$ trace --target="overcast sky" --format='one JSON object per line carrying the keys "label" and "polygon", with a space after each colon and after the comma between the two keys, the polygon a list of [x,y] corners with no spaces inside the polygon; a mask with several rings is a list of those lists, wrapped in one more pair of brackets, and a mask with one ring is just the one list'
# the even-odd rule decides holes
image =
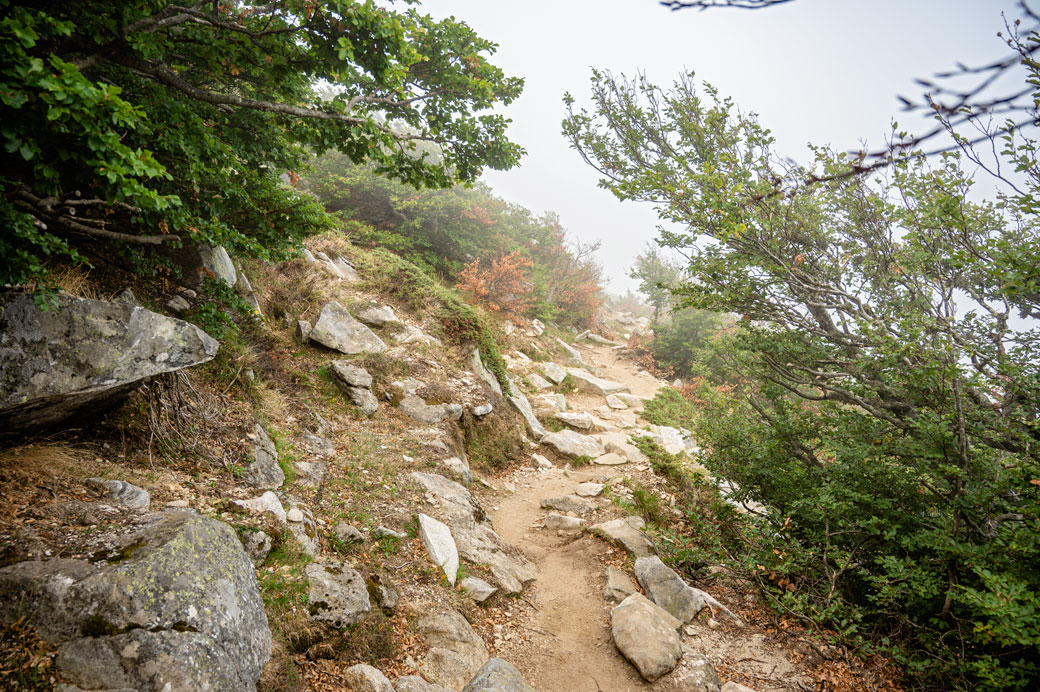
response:
{"label": "overcast sky", "polygon": [[507,172],[490,171],[484,178],[500,197],[538,212],[556,211],[569,231],[584,241],[602,240],[598,255],[613,294],[636,286],[626,275],[633,259],[656,234],[657,218],[651,206],[618,200],[597,186],[597,176],[560,134],[565,91],[588,104],[590,67],[631,75],[642,69],[656,84],[667,84],[682,71],[694,71],[698,79],[711,82],[744,110],[755,111],[776,137],[775,152],[804,162],[807,142],[856,151],[864,140],[873,148],[882,145],[894,117],[906,129],[921,129],[929,123],[900,112],[896,95],[918,96],[922,90],[912,80],[954,67],[957,61],[975,65],[1003,55],[996,33],[1003,28],[1002,11],[1016,17],[1014,0],[801,0],[758,11],[730,9],[669,11],[654,0],[423,0],[421,9],[437,17],[455,16],[500,47],[491,62],[526,81],[523,96],[502,112],[513,120],[509,137],[528,150],[519,167]]}

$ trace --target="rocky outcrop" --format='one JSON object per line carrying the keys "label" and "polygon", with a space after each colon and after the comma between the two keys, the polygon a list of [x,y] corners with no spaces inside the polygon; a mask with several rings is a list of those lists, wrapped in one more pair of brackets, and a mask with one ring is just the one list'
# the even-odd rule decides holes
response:
{"label": "rocky outcrop", "polygon": [[529,685],[518,670],[511,664],[500,658],[491,658],[464,687],[462,692],[538,692]]}
{"label": "rocky outcrop", "polygon": [[279,464],[276,446],[264,429],[260,424],[256,424],[252,433],[253,441],[253,461],[245,467],[242,479],[251,486],[263,489],[277,489],[285,482],[285,476]]}
{"label": "rocky outcrop", "polygon": [[378,409],[378,401],[371,390],[373,383],[373,378],[365,369],[346,360],[339,360],[330,362],[329,371],[334,383],[366,417],[374,414]]}
{"label": "rocky outcrop", "polygon": [[78,298],[62,294],[55,297],[57,305],[44,312],[38,308],[29,294],[0,292],[0,432],[40,429],[78,416],[95,415],[118,402],[147,378],[203,363],[215,357],[219,344],[195,326],[134,305]]}
{"label": "rocky outcrop", "polygon": [[114,539],[101,567],[85,561],[60,559],[19,563],[0,569],[0,620],[11,622],[25,615],[45,639],[58,643],[57,669],[69,682],[83,689],[188,690],[253,690],[271,651],[271,636],[252,565],[234,531],[226,524],[183,511],[149,514],[142,529]]}
{"label": "rocky outcrop", "polygon": [[628,392],[628,387],[620,383],[604,379],[596,376],[584,369],[571,368],[567,372],[574,382],[578,391],[602,395],[604,396],[621,392]]}
{"label": "rocky outcrop", "polygon": [[419,536],[430,557],[437,566],[441,568],[450,585],[455,585],[459,569],[459,557],[456,544],[447,525],[425,514],[419,513],[418,518]]}
{"label": "rocky outcrop", "polygon": [[456,610],[424,616],[417,621],[416,627],[420,635],[425,641],[429,649],[421,668],[426,677],[434,683],[452,689],[457,689],[466,684],[471,677],[478,672],[488,659],[488,652],[484,643],[462,615]]}
{"label": "rocky outcrop", "polygon": [[635,575],[649,598],[683,623],[689,622],[705,607],[711,608],[713,612],[718,609],[737,624],[742,624],[739,618],[709,594],[686,584],[676,572],[667,566],[656,556],[638,557],[635,563]]}
{"label": "rocky outcrop", "polygon": [[410,476],[423,487],[429,501],[436,507],[430,512],[450,527],[460,556],[472,563],[487,567],[498,585],[506,594],[521,593],[524,583],[536,578],[535,568],[526,558],[512,550],[493,529],[484,510],[465,487],[440,475],[414,472]]}
{"label": "rocky outcrop", "polygon": [[682,654],[680,638],[677,631],[682,625],[675,618],[640,594],[635,593],[629,596],[611,611],[611,632],[615,645],[625,658],[635,666],[643,678],[651,683],[674,669]]}
{"label": "rocky outcrop", "polygon": [[336,301],[330,301],[321,311],[318,319],[309,333],[309,339],[326,347],[349,355],[364,353],[381,353],[387,350],[386,344],[367,327],[355,319],[348,310]]}

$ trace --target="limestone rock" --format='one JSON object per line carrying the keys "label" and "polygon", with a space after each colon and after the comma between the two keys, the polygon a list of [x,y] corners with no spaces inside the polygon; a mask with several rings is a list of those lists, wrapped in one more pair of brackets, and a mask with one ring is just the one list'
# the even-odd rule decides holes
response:
{"label": "limestone rock", "polygon": [[457,689],[465,684],[481,667],[488,659],[488,652],[484,643],[461,614],[456,610],[424,616],[417,621],[416,628],[429,647],[429,651],[423,661],[422,672],[433,682],[452,689]]}
{"label": "limestone rock", "polygon": [[57,661],[58,672],[82,689],[173,689],[254,690],[261,671],[271,654],[271,638],[253,567],[233,529],[223,523],[188,512],[158,512],[148,516],[143,528],[115,538],[115,553],[99,567],[81,560],[54,560],[17,563],[0,569],[0,621],[10,622],[24,614],[46,640],[61,644]]}
{"label": "limestone rock", "polygon": [[571,430],[563,430],[563,431],[547,434],[540,441],[562,456],[573,458],[584,456],[595,458],[600,456],[605,452],[602,446],[596,438],[584,435]]}
{"label": "limestone rock", "polygon": [[461,586],[465,593],[476,602],[484,602],[496,593],[499,590],[480,578],[470,576],[463,579]]}
{"label": "limestone rock", "polygon": [[239,536],[246,552],[255,566],[258,566],[263,563],[273,546],[272,538],[265,531],[246,531]]}
{"label": "limestone rock", "polygon": [[563,512],[572,512],[578,514],[583,514],[595,510],[595,505],[589,501],[582,498],[570,496],[555,497],[545,498],[540,501],[540,507],[544,509],[554,509]]}
{"label": "limestone rock", "polygon": [[665,611],[638,593],[633,593],[611,611],[611,632],[615,645],[625,658],[635,666],[643,678],[652,682],[674,669],[682,654],[680,637],[677,632],[681,624]]}
{"label": "limestone rock", "polygon": [[419,676],[409,675],[411,676],[403,676],[397,679],[395,684],[396,688],[396,692],[454,692],[443,687],[431,684]]}
{"label": "limestone rock", "polygon": [[274,443],[260,424],[256,424],[254,428],[253,462],[246,466],[243,475],[244,481],[251,486],[264,489],[277,489],[284,483],[285,479],[284,473],[279,465],[277,450]]}
{"label": "limestone rock", "polygon": [[194,325],[125,303],[88,300],[62,294],[55,296],[56,308],[40,311],[29,294],[0,291],[0,430],[24,432],[49,426],[75,417],[92,416],[119,402],[145,379],[209,361],[216,353],[220,344]]}
{"label": "limestone rock", "polygon": [[600,378],[594,375],[586,370],[574,368],[569,368],[568,373],[575,383],[576,388],[580,391],[606,396],[607,395],[628,391],[628,387],[620,383]]}
{"label": "limestone rock", "polygon": [[563,381],[567,373],[561,366],[551,362],[548,362],[543,364],[542,368],[545,375],[551,382],[558,385]]}
{"label": "limestone rock", "polygon": [[536,417],[527,398],[520,390],[515,381],[510,380],[511,393],[507,398],[509,402],[523,417],[528,428],[536,440],[542,439],[548,432]]}
{"label": "limestone rock", "polygon": [[570,345],[558,338],[556,339],[557,345],[559,345],[572,361],[580,365],[586,365],[583,357],[579,351]]}
{"label": "limestone rock", "polygon": [[322,310],[310,334],[310,340],[347,354],[372,353],[380,353],[387,350],[386,344],[367,327],[359,322],[341,305],[335,301],[330,301]]}
{"label": "limestone rock", "polygon": [[655,553],[653,545],[649,538],[642,532],[645,522],[639,517],[633,515],[623,519],[617,519],[598,524],[592,527],[602,532],[612,540],[620,545],[637,558],[650,556]]}
{"label": "limestone rock", "polygon": [[357,664],[350,667],[344,672],[344,676],[347,688],[353,692],[395,692],[393,686],[383,673],[368,664]]}
{"label": "limestone rock", "polygon": [[447,525],[423,513],[418,514],[419,529],[419,537],[434,563],[442,569],[449,583],[454,586],[457,578],[459,566],[459,556],[456,544]]}
{"label": "limestone rock", "polygon": [[503,393],[501,386],[494,374],[486,367],[480,355],[479,349],[474,348],[471,355],[471,366],[474,373],[482,380],[487,383],[495,393],[502,395]]}
{"label": "limestone rock", "polygon": [[360,622],[371,609],[370,597],[364,579],[356,570],[344,563],[330,563],[326,565],[317,562],[306,565],[304,572],[309,580],[308,605],[312,619],[340,628]]}
{"label": "limestone rock", "polygon": [[709,594],[686,584],[676,572],[667,566],[656,556],[638,557],[634,569],[637,579],[649,598],[683,623],[689,622],[705,607],[710,607],[714,613],[716,608],[739,625],[743,624],[738,617]]}
{"label": "limestone rock", "polygon": [[581,518],[553,513],[549,513],[544,520],[544,525],[546,529],[560,531],[567,533],[572,533],[580,531],[585,522]]}
{"label": "limestone rock", "polygon": [[297,472],[296,482],[307,487],[318,488],[322,483],[327,473],[327,467],[325,462],[319,459],[307,461],[296,461],[294,465]]}
{"label": "limestone rock", "polygon": [[527,376],[528,381],[537,389],[542,390],[551,388],[553,384],[536,373],[532,373]]}
{"label": "limestone rock", "polygon": [[334,267],[338,270],[339,276],[348,282],[352,283],[360,281],[361,277],[354,266],[348,261],[341,257],[337,257],[332,263]]}
{"label": "limestone rock", "polygon": [[536,570],[532,564],[503,541],[493,529],[487,515],[465,487],[440,475],[414,472],[410,476],[425,489],[428,498],[436,508],[430,511],[442,521],[450,526],[459,554],[471,563],[486,566],[503,592],[510,594],[521,592],[525,583],[535,578]]}
{"label": "limestone rock", "polygon": [[593,418],[589,413],[567,412],[561,412],[555,414],[553,418],[573,428],[584,430],[590,430],[593,426]]}
{"label": "limestone rock", "polygon": [[385,538],[394,538],[400,540],[406,539],[408,537],[406,533],[397,531],[383,526],[377,526],[372,532],[373,537],[378,539]]}
{"label": "limestone rock", "polygon": [[620,602],[626,599],[630,595],[637,592],[635,585],[625,572],[613,566],[608,566],[605,572],[606,584],[603,590],[604,597],[615,602]]}
{"label": "limestone rock", "polygon": [[[684,647],[682,660],[678,666],[666,677],[658,681],[654,686],[655,692],[721,692],[727,688],[722,686],[714,667],[706,656]],[[730,690],[737,692],[753,692],[742,686],[738,685]]]}
{"label": "limestone rock", "polygon": [[500,658],[490,658],[462,690],[462,692],[538,692],[529,685],[518,670],[511,664]]}
{"label": "limestone rock", "polygon": [[553,467],[552,462],[542,455],[536,454],[532,454],[531,467],[538,469],[549,469]]}
{"label": "limestone rock", "polygon": [[96,478],[90,478],[87,482],[104,489],[109,500],[133,509],[148,509],[150,505],[150,494],[144,489],[125,481]]}
{"label": "limestone rock", "polygon": [[603,491],[605,486],[601,483],[589,482],[583,482],[577,486],[575,493],[581,497],[595,497],[600,495]]}
{"label": "limestone rock", "polygon": [[357,319],[368,326],[375,327],[384,327],[389,324],[399,324],[400,320],[396,315],[391,307],[386,305],[382,306],[373,306],[357,312]]}
{"label": "limestone rock", "polygon": [[615,394],[611,394],[606,397],[606,403],[609,408],[617,410],[623,410],[628,408],[627,404]]}
{"label": "limestone rock", "polygon": [[612,452],[601,455],[592,460],[594,464],[608,466],[620,465],[628,463],[628,459],[618,454]]}
{"label": "limestone rock", "polygon": [[287,515],[277,495],[270,491],[268,491],[259,497],[246,500],[233,500],[234,504],[252,513],[256,514],[271,513],[280,524],[285,524],[287,520]]}

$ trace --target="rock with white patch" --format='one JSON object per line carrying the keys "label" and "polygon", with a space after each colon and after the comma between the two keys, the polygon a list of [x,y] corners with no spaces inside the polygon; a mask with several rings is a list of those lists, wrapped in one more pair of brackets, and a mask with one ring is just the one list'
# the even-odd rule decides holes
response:
{"label": "rock with white patch", "polygon": [[336,301],[330,301],[321,311],[318,318],[309,335],[310,340],[337,351],[348,354],[373,353],[381,353],[387,350],[386,344],[367,327],[352,316],[349,311]]}
{"label": "rock with white patch", "polygon": [[425,514],[419,513],[418,518],[420,539],[434,563],[441,568],[449,583],[454,587],[458,575],[459,567],[459,556],[456,544],[449,527],[445,524]]}
{"label": "rock with white patch", "polygon": [[311,618],[336,628],[342,628],[359,622],[371,611],[371,602],[364,579],[356,570],[347,564],[338,562],[323,564],[315,562],[305,566],[304,571],[309,580],[308,605]]}

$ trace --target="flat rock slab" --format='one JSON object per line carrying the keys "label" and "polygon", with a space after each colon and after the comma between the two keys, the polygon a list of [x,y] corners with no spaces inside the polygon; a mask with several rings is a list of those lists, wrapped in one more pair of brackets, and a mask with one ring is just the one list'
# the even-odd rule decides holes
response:
{"label": "flat rock slab", "polygon": [[501,385],[495,375],[487,368],[482,359],[478,348],[474,348],[472,352],[470,361],[473,372],[491,388],[497,394],[502,395],[503,393]]}
{"label": "flat rock slab", "polygon": [[104,490],[109,500],[133,509],[148,509],[150,505],[150,494],[142,488],[126,481],[96,478],[89,478],[87,482]]}
{"label": "flat rock slab", "polygon": [[591,502],[582,498],[573,496],[560,496],[556,497],[545,498],[540,501],[540,507],[544,509],[553,509],[562,512],[572,512],[578,514],[584,514],[595,510],[596,506]]}
{"label": "flat rock slab", "polygon": [[357,312],[357,319],[368,326],[377,327],[384,327],[389,324],[399,324],[400,320],[393,311],[392,307],[383,305],[385,306],[374,306],[366,308]]}
{"label": "flat rock slab", "polygon": [[310,582],[308,596],[308,605],[312,619],[340,628],[360,622],[371,609],[370,597],[363,577],[353,568],[343,563],[310,563],[303,569]]}
{"label": "flat rock slab", "polygon": [[625,572],[613,566],[608,566],[605,571],[606,584],[603,590],[603,596],[609,600],[617,602],[623,601],[632,594],[637,592],[636,586]]}
{"label": "flat rock slab", "polygon": [[261,425],[256,423],[253,430],[253,461],[245,467],[242,479],[248,484],[254,487],[271,490],[281,487],[285,480],[285,476],[279,464],[277,449],[274,443]]}
{"label": "flat rock slab", "polygon": [[457,578],[459,567],[459,556],[456,544],[450,530],[447,525],[427,515],[420,513],[418,517],[420,539],[434,563],[442,569],[449,583],[454,586]]}
{"label": "flat rock slab", "polygon": [[477,673],[488,659],[489,654],[483,641],[458,611],[449,611],[425,616],[417,620],[416,627],[420,635],[425,641],[429,649],[422,666],[422,671],[428,679],[437,684],[453,689],[458,689]]}
{"label": "flat rock slab", "polygon": [[573,458],[584,456],[592,458],[602,456],[604,452],[602,445],[596,438],[578,433],[571,430],[565,430],[548,434],[540,441],[562,456]]}
{"label": "flat rock slab", "polygon": [[606,404],[611,409],[620,410],[624,410],[628,408],[628,404],[615,394],[611,394],[606,397]]}
{"label": "flat rock slab", "polygon": [[310,340],[337,351],[348,354],[371,353],[381,353],[387,350],[386,344],[367,327],[352,316],[349,311],[336,301],[330,301],[322,310],[309,335]]}
{"label": "flat rock slab", "polygon": [[549,381],[536,373],[532,373],[527,376],[528,381],[537,389],[543,390],[552,388],[553,384]]}
{"label": "flat rock slab", "polygon": [[500,658],[490,658],[462,690],[462,692],[538,692],[532,686],[528,684],[519,671],[511,664]]}
{"label": "flat rock slab", "polygon": [[603,483],[585,482],[578,485],[575,491],[576,494],[581,497],[595,497],[600,495],[603,491],[605,487]]}
{"label": "flat rock slab", "polygon": [[567,533],[579,532],[586,521],[578,517],[574,517],[555,513],[550,513],[545,518],[543,523],[546,529],[560,531]]}
{"label": "flat rock slab", "polygon": [[623,547],[630,553],[636,557],[644,557],[654,555],[655,551],[652,543],[642,530],[646,523],[640,517],[632,516],[622,519],[617,519],[594,525],[594,529],[601,531],[609,538]]}
{"label": "flat rock slab", "polygon": [[329,367],[329,371],[337,385],[344,385],[352,387],[359,387],[367,389],[371,388],[373,384],[373,378],[365,369],[355,364],[348,360],[335,360],[330,362]]}
{"label": "flat rock slab", "polygon": [[629,596],[611,611],[611,632],[614,643],[623,656],[633,664],[645,680],[652,682],[674,669],[682,655],[681,640],[677,631],[682,626],[675,618],[640,594],[635,593]]}
{"label": "flat rock slab", "polygon": [[526,395],[522,393],[514,380],[509,379],[511,394],[506,397],[515,410],[517,410],[524,419],[529,430],[536,440],[540,440],[548,434],[548,432],[537,418]]}
{"label": "flat rock slab", "polygon": [[593,463],[598,465],[611,466],[620,465],[628,463],[630,459],[613,452],[603,454],[593,459]]}
{"label": "flat rock slab", "polygon": [[112,536],[107,559],[100,560],[100,566],[80,560],[58,559],[17,563],[0,569],[0,621],[9,623],[24,615],[44,638],[59,645],[56,670],[70,683],[84,689],[174,689],[253,690],[271,652],[271,637],[253,566],[234,530],[226,524],[188,512],[172,511],[146,515],[140,528],[130,533]]}
{"label": "flat rock slab", "polygon": [[675,455],[686,451],[686,447],[682,433],[677,428],[666,426],[655,426],[650,426],[650,436],[669,454]]}
{"label": "flat rock slab", "polygon": [[499,590],[480,578],[471,576],[463,579],[461,583],[462,590],[471,598],[477,602],[483,602],[487,600]]}
{"label": "flat rock slab", "polygon": [[648,459],[646,455],[633,444],[629,440],[629,435],[626,433],[611,433],[600,437],[607,452],[617,454],[634,463],[647,463]]}
{"label": "flat rock slab", "polygon": [[629,387],[617,382],[604,379],[596,376],[586,370],[575,368],[570,368],[568,373],[575,383],[576,388],[581,391],[602,395],[604,396],[621,392],[627,392]]}
{"label": "flat rock slab", "polygon": [[571,345],[558,338],[557,337],[556,342],[563,350],[573,362],[581,365],[585,365],[585,362],[581,353]]}
{"label": "flat rock slab", "polygon": [[565,378],[567,374],[566,370],[557,364],[550,362],[548,362],[543,364],[542,368],[546,378],[555,384],[560,384]]}
{"label": "flat rock slab", "polygon": [[95,415],[122,400],[146,378],[207,362],[218,352],[219,343],[194,325],[126,303],[82,299],[63,294],[55,295],[56,307],[42,312],[28,294],[0,291],[0,429],[22,432],[52,426],[65,420]]}
{"label": "flat rock slab", "polygon": [[391,683],[381,671],[367,664],[357,664],[350,667],[343,673],[347,687],[352,692],[395,692]]}
{"label": "flat rock slab", "polygon": [[584,430],[589,430],[593,427],[594,421],[593,416],[587,413],[571,412],[561,412],[554,414],[553,418],[573,428]]}

